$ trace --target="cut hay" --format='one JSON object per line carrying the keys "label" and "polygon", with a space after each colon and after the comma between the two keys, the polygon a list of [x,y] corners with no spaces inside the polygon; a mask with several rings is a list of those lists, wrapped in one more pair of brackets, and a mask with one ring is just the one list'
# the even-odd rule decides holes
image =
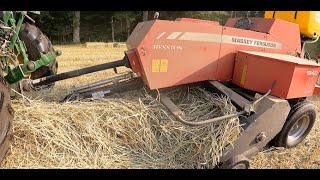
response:
{"label": "cut hay", "polygon": [[107,43],[103,42],[86,42],[85,45],[85,47],[103,47],[107,46]]}
{"label": "cut hay", "polygon": [[109,43],[101,42],[86,42],[85,45],[85,47],[90,48],[126,48],[126,44],[125,43],[113,42]]}
{"label": "cut hay", "polygon": [[[90,101],[67,102],[63,104],[44,102],[40,100],[33,100],[28,107],[24,107],[21,100],[13,102],[16,110],[16,117],[14,123],[14,132],[15,140],[11,150],[12,155],[7,158],[3,166],[7,168],[204,168],[213,168],[217,163],[225,146],[233,141],[239,133],[239,123],[237,118],[201,127],[188,127],[172,119],[167,110],[156,100],[142,90],[121,94],[121,98],[116,95],[105,99]],[[175,89],[169,92],[168,96],[186,113],[187,120],[203,120],[231,113],[236,111],[227,98],[215,95],[196,87],[186,88],[180,89]]]}

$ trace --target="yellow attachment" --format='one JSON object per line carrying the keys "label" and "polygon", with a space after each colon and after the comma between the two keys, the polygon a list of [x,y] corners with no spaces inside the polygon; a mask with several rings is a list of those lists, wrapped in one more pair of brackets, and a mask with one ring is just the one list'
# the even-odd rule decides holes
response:
{"label": "yellow attachment", "polygon": [[287,21],[298,24],[300,29],[301,34],[307,37],[311,38],[315,38],[320,35],[320,11],[265,11],[264,19],[265,18],[272,18],[279,19]]}

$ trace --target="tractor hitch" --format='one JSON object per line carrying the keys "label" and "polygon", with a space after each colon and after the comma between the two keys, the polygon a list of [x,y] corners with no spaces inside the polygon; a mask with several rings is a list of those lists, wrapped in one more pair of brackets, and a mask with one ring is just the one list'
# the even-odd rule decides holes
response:
{"label": "tractor hitch", "polygon": [[55,82],[71,78],[80,76],[82,75],[100,71],[114,68],[124,66],[130,68],[130,66],[127,55],[121,60],[119,60],[102,64],[97,65],[80,69],[75,70],[58,74],[44,77],[33,80],[27,79],[22,81],[23,86],[23,90],[28,91],[37,87],[51,84]]}
{"label": "tractor hitch", "polygon": [[25,64],[19,65],[8,71],[8,74],[4,77],[9,84],[11,84],[15,83],[20,80],[21,80],[25,77],[26,77],[41,67],[51,63],[56,57],[61,55],[61,51],[54,51],[47,54],[41,54],[41,58],[35,61],[29,61],[29,62]]}

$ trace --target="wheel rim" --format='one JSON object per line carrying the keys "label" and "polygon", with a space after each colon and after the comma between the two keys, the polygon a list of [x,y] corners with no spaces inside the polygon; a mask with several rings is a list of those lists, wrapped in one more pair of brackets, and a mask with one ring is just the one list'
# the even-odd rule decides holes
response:
{"label": "wheel rim", "polygon": [[306,114],[300,118],[291,128],[289,132],[287,142],[288,140],[288,144],[291,144],[298,140],[298,139],[304,135],[309,125],[310,121],[310,117]]}
{"label": "wheel rim", "polygon": [[241,163],[236,165],[231,169],[247,169],[247,166],[244,164]]}

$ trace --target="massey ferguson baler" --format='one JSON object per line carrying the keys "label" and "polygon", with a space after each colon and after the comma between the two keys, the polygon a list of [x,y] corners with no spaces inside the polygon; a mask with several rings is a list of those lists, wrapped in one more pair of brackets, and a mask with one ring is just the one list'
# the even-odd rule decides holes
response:
{"label": "massey ferguson baler", "polygon": [[[175,86],[200,82],[212,91],[228,96],[237,108],[237,112],[229,115],[197,122],[184,121],[184,113],[166,96],[161,94],[161,101],[179,122],[189,126],[201,126],[220,121],[227,121],[232,117],[239,117],[243,129],[240,136],[233,142],[233,146],[228,146],[221,158],[221,168],[247,168],[249,164],[249,159],[256,154],[269,143],[289,148],[297,145],[308,135],[316,119],[316,107],[305,99],[313,95],[319,73],[319,64],[311,60],[305,59],[305,52],[302,46],[306,37],[301,35],[299,24],[272,18],[230,18],[223,27],[218,22],[184,18],[173,21],[161,20],[153,20],[139,23],[127,40],[127,49],[123,59],[116,61],[33,80],[24,80],[22,89],[27,90],[43,85],[93,72],[112,68],[116,71],[117,67],[124,66],[131,68],[132,72],[82,86],[73,88],[71,94],[64,99],[68,100],[105,97],[112,94],[140,88],[145,85],[151,91]],[[318,38],[318,31],[314,31],[313,37]]]}

